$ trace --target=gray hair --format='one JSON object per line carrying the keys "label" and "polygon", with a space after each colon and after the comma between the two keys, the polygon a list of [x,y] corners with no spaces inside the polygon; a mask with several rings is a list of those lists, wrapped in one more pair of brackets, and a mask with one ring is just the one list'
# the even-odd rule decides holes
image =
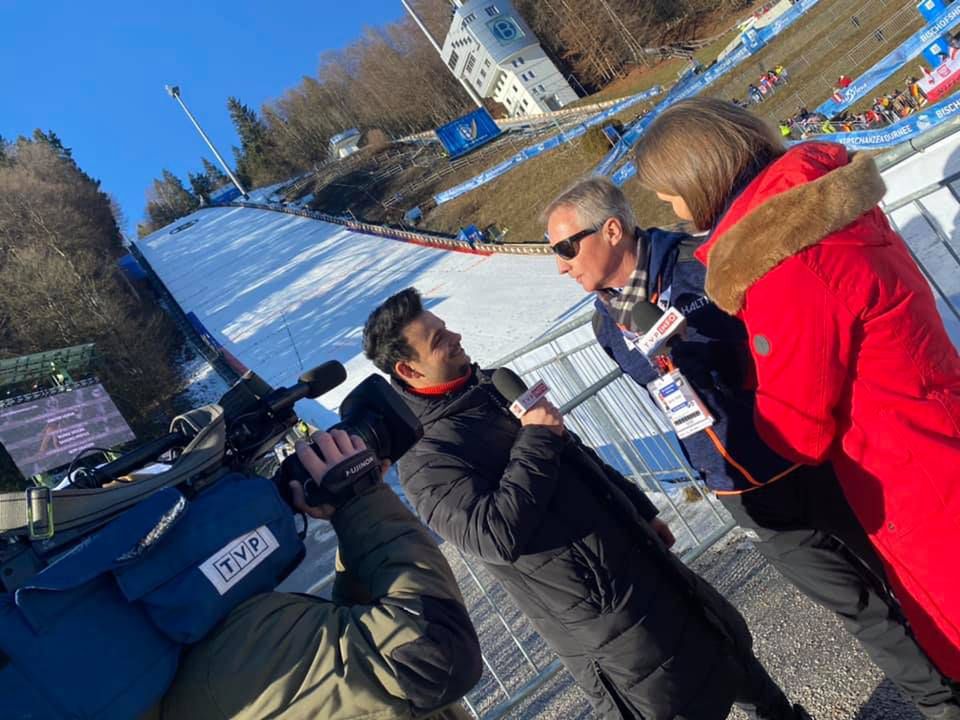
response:
{"label": "gray hair", "polygon": [[563,208],[573,208],[585,228],[600,227],[607,218],[616,217],[622,225],[624,234],[631,235],[637,225],[634,213],[624,194],[609,178],[602,176],[592,176],[578,181],[553,200],[542,213],[541,220],[545,223],[556,210]]}

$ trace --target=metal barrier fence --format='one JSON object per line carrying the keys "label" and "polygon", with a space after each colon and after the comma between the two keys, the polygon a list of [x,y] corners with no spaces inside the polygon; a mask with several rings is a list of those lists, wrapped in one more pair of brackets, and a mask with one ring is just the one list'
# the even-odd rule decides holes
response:
{"label": "metal barrier fence", "polygon": [[550,255],[552,250],[544,243],[504,244],[483,243],[472,246],[468,243],[448,236],[427,232],[402,229],[358,221],[306,209],[271,203],[262,203],[238,200],[222,205],[211,205],[206,208],[231,207],[241,207],[290,214],[339,225],[358,232],[440,249],[483,255],[499,254],[540,255]]}
{"label": "metal barrier fence", "polygon": [[[596,343],[590,324],[591,313],[570,320],[546,335],[495,362],[490,367],[510,366],[529,383],[543,378],[551,388],[550,398],[561,408],[568,426],[601,454],[606,461],[642,487],[661,510],[660,517],[668,522],[678,538],[675,549],[686,562],[692,561],[735,526],[727,513],[697,480],[658,410],[653,406],[646,392],[623,374]],[[563,666],[478,561],[445,544],[444,549],[460,584],[483,647],[484,676],[479,685],[463,700],[472,713],[483,720],[501,719],[537,693],[561,671]],[[332,572],[308,589],[312,593],[321,592],[334,580]]]}
{"label": "metal barrier fence", "polygon": [[622,372],[595,341],[591,325],[592,312],[574,319],[534,342],[495,362],[492,366],[509,366],[530,384],[542,378],[551,388],[550,397],[565,415],[566,425],[599,453],[607,463],[635,482],[648,493],[661,509],[661,516],[675,529],[677,536],[676,552],[686,559],[699,554],[732,527],[732,521],[721,506],[704,488],[686,461],[679,444],[659,410],[653,404],[647,392]]}
{"label": "metal barrier fence", "polygon": [[942,315],[955,341],[960,343],[960,239],[957,227],[960,220],[960,171],[885,205],[884,210],[895,230],[906,239],[912,255],[933,289]]}
{"label": "metal barrier fence", "polygon": [[[697,480],[659,412],[652,404],[646,392],[623,374],[594,341],[589,313],[567,322],[546,335],[489,365],[511,367],[529,383],[543,378],[551,388],[551,399],[562,409],[568,426],[599,452],[605,460],[641,486],[661,509],[661,515],[672,527],[677,537],[676,551],[689,563],[722,537],[735,525],[726,512]],[[448,547],[447,554],[464,591],[484,649],[485,676],[481,683],[464,701],[476,717],[491,720],[504,717],[534,695],[556,676],[563,666],[527,624],[494,579],[485,573],[479,563]]]}

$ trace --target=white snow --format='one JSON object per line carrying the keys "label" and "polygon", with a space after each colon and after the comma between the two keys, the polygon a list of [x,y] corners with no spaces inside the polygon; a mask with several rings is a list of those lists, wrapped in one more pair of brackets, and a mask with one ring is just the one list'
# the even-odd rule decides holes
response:
{"label": "white snow", "polygon": [[228,387],[225,381],[219,376],[211,365],[201,355],[197,355],[181,363],[181,373],[186,386],[185,393],[191,405],[197,407],[208,404],[217,403]]}

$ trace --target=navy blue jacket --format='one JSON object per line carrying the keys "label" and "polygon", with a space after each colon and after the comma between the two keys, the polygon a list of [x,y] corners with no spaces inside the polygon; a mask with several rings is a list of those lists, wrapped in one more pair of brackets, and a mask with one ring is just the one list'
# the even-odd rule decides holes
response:
{"label": "navy blue jacket", "polygon": [[[758,435],[753,420],[754,391],[750,389],[749,355],[746,330],[740,321],[717,308],[704,293],[705,267],[693,257],[693,251],[704,240],[684,234],[651,229],[645,231],[648,238],[648,298],[665,298],[686,317],[687,325],[683,340],[673,345],[670,356],[714,416],[713,434],[723,447],[722,451],[707,431],[701,431],[681,441],[691,463],[711,489],[723,491],[741,491],[772,480],[793,466],[790,462],[773,451]],[[593,326],[597,340],[611,358],[634,380],[644,386],[658,376],[658,370],[638,351],[628,346],[605,304],[597,298]]]}

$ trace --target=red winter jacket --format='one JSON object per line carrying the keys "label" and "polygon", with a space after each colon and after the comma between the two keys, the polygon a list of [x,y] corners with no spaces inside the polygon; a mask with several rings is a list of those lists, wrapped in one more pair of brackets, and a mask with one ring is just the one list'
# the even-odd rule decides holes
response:
{"label": "red winter jacket", "polygon": [[947,676],[960,679],[960,357],[946,333],[929,287],[902,240],[876,205],[885,189],[873,160],[834,144],[806,143],[793,148],[759,174],[735,200],[699,253],[707,268],[706,291],[719,307],[742,318],[748,330],[757,383],[755,418],[761,437],[782,455],[801,463],[833,462],[848,499],[884,561],[896,593],[921,645]]}

